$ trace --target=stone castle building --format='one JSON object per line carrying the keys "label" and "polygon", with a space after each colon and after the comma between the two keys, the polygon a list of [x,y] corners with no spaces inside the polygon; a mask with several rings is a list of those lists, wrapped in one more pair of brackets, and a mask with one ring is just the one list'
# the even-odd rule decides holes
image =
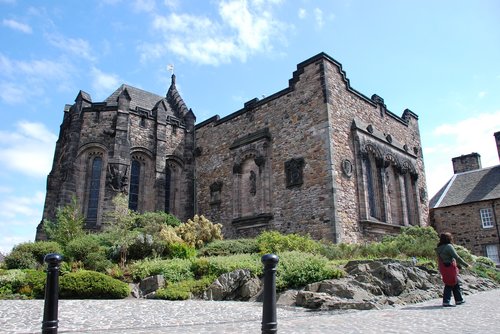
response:
{"label": "stone castle building", "polygon": [[[121,192],[128,195],[130,209],[140,211],[167,211],[184,220],[198,213],[222,225],[225,238],[254,236],[264,229],[272,229],[284,232],[309,233],[312,237],[340,242],[356,242],[375,239],[387,233],[396,233],[402,226],[427,225],[428,211],[424,167],[417,115],[406,108],[400,117],[388,110],[382,98],[376,95],[369,98],[352,88],[340,63],[323,52],[297,65],[287,88],[265,98],[248,101],[242,109],[222,118],[216,116],[196,125],[195,116],[177,92],[174,75],[166,96],[160,96],[126,85],[120,87],[103,102],[93,102],[89,95],[81,90],[73,105],[66,105],[55,153],[52,170],[49,175],[43,219],[54,220],[57,208],[70,202],[73,195],[77,198],[88,229],[100,230],[106,213],[113,209],[112,198]],[[38,228],[37,238],[41,238],[42,224]]]}
{"label": "stone castle building", "polygon": [[[490,167],[482,168],[480,156],[477,152],[452,158],[454,175],[430,201],[430,224],[440,233],[449,231],[453,234],[456,243],[467,248],[475,255],[488,257],[500,266],[499,250],[500,246],[500,228],[498,220],[500,216],[500,164]],[[494,134],[498,154],[500,160],[500,131]]]}

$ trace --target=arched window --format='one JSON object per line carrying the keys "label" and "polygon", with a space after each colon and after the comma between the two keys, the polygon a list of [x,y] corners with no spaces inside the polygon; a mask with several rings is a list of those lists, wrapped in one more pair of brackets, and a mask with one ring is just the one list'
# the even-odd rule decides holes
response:
{"label": "arched window", "polygon": [[140,184],[140,178],[141,166],[139,161],[133,159],[131,167],[130,185],[129,196],[129,209],[136,211],[138,211],[139,194]]}
{"label": "arched window", "polygon": [[100,186],[101,175],[102,169],[102,157],[95,157],[92,162],[90,180],[89,193],[89,197],[87,211],[87,215],[86,219],[88,227],[94,227],[96,226],[98,211],[99,200]]}
{"label": "arched window", "polygon": [[170,213],[171,211],[170,202],[171,186],[172,174],[171,170],[167,165],[166,169],[165,182],[165,212]]}

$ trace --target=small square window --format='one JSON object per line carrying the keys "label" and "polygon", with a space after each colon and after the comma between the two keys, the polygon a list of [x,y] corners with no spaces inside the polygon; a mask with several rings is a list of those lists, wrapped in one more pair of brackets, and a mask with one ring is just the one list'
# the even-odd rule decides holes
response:
{"label": "small square window", "polygon": [[480,215],[483,229],[484,228],[492,228],[494,225],[493,217],[493,213],[491,208],[487,208],[483,209],[480,209]]}

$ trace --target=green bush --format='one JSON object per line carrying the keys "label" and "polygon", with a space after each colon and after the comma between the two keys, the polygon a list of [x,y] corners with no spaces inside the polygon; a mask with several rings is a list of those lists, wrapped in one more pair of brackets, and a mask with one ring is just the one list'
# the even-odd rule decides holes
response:
{"label": "green bush", "polygon": [[256,239],[230,239],[226,240],[217,240],[209,243],[199,250],[199,254],[202,256],[221,256],[237,254],[250,254],[259,252],[259,247]]}
{"label": "green bush", "polygon": [[157,259],[147,259],[138,261],[130,265],[130,273],[134,281],[138,281],[147,277],[162,274],[167,282],[177,282],[183,280],[189,279],[194,277],[193,273],[191,270],[191,260],[187,259],[171,259],[167,260]]}
{"label": "green bush", "polygon": [[270,253],[277,254],[288,251],[298,251],[310,253],[319,253],[323,247],[320,243],[312,239],[308,236],[303,236],[296,234],[289,234],[285,235],[275,231],[267,231],[260,234],[256,239],[261,254],[266,254]]}
{"label": "green bush", "polygon": [[317,282],[322,280],[342,277],[344,274],[341,270],[334,268],[333,264],[324,256],[295,251],[281,253],[277,269],[276,284],[278,290],[284,290],[288,288],[300,288],[307,284]]}
{"label": "green bush", "polygon": [[454,247],[457,253],[463,260],[469,264],[475,263],[474,262],[475,256],[471,254],[469,250],[462,246],[454,244]]}
{"label": "green bush", "polygon": [[187,244],[182,242],[182,243],[175,242],[175,243],[168,244],[167,243],[165,252],[168,257],[170,258],[174,258],[187,259],[196,257],[197,253],[195,248]]}
{"label": "green bush", "polygon": [[156,292],[155,298],[161,299],[174,300],[185,300],[190,298],[194,295],[195,296],[201,296],[206,289],[215,279],[214,277],[205,277],[199,280],[190,279],[167,284],[167,286],[161,289]]}
{"label": "green bush", "polygon": [[14,249],[11,253],[4,258],[4,261],[6,269],[35,269],[39,266],[41,266],[36,260],[32,253],[30,252],[18,250],[14,251]]}
{"label": "green bush", "polygon": [[487,257],[482,256],[475,258],[475,263],[478,264],[487,265],[485,266],[493,267],[493,269],[496,265],[494,261]]}
{"label": "green bush", "polygon": [[95,234],[88,234],[76,238],[72,240],[65,246],[65,250],[64,255],[66,261],[84,261],[88,254],[101,251],[101,247],[99,237]]}
{"label": "green bush", "polygon": [[68,299],[119,299],[127,297],[130,291],[128,284],[122,282],[104,274],[92,271],[82,270],[80,271],[66,274],[60,278],[60,297]]}
{"label": "green bush", "polygon": [[7,269],[35,269],[44,265],[44,256],[50,253],[62,253],[62,248],[58,243],[50,241],[40,241],[36,242],[27,242],[16,245],[12,250],[10,254],[6,256],[4,260]]}
{"label": "green bush", "polygon": [[204,276],[213,276],[217,277],[225,273],[231,272],[237,269],[248,269],[253,274],[258,275],[262,275],[262,268],[261,257],[257,254],[235,254],[237,255],[196,258],[192,264],[192,270],[197,278],[200,278]]}
{"label": "green bush", "polygon": [[180,226],[182,222],[178,218],[171,214],[160,211],[155,212],[145,212],[136,216],[135,219],[136,228],[144,229],[148,233],[158,233],[165,226],[170,226],[175,227]]}
{"label": "green bush", "polygon": [[21,296],[27,298],[44,298],[46,275],[45,271],[28,269],[29,270],[12,269],[14,270],[4,270],[0,271],[0,295],[0,299],[4,299],[10,296],[18,296],[14,298]]}

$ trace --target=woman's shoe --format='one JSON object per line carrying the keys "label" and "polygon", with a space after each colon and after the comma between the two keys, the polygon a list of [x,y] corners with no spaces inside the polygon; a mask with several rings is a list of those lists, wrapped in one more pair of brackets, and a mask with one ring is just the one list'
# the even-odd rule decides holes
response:
{"label": "woman's shoe", "polygon": [[456,305],[460,305],[465,303],[465,300],[460,300],[462,301],[456,301],[455,305],[456,303]]}
{"label": "woman's shoe", "polygon": [[448,303],[443,303],[442,306],[445,307],[455,307],[455,305]]}

